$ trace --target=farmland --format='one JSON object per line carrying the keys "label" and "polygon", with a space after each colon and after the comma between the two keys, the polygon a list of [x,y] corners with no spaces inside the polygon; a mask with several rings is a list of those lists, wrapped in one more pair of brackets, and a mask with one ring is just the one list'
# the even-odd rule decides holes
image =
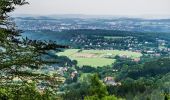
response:
{"label": "farmland", "polygon": [[143,55],[140,53],[128,51],[112,50],[88,50],[72,49],[68,49],[63,52],[58,53],[57,55],[62,56],[66,56],[71,59],[74,60],[76,60],[78,62],[78,66],[82,66],[84,65],[96,67],[108,66],[113,64],[113,63],[117,60],[113,58],[117,55],[121,56],[125,56],[129,58],[138,58]]}

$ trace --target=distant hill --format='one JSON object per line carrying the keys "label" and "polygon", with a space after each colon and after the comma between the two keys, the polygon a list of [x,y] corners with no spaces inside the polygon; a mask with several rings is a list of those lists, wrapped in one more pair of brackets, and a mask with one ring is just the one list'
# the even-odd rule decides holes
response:
{"label": "distant hill", "polygon": [[85,29],[99,29],[112,30],[129,31],[148,32],[170,32],[170,19],[147,19],[133,18],[117,17],[105,16],[107,17],[101,16],[102,17],[98,16],[78,15],[52,15],[50,16],[36,16],[18,17],[14,17],[16,22],[19,29],[24,30],[48,30],[57,31],[66,30]]}

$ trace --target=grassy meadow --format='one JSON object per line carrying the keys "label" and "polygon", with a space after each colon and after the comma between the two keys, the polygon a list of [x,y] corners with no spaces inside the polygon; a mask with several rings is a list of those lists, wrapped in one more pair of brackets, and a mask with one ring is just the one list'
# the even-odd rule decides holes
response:
{"label": "grassy meadow", "polygon": [[57,55],[62,56],[66,56],[71,59],[73,60],[77,60],[78,62],[78,66],[88,65],[94,67],[100,67],[112,65],[112,64],[117,60],[113,58],[117,55],[126,55],[127,57],[134,58],[138,58],[143,55],[140,53],[128,51],[112,50],[88,50],[72,49],[68,49],[63,52],[57,53]]}

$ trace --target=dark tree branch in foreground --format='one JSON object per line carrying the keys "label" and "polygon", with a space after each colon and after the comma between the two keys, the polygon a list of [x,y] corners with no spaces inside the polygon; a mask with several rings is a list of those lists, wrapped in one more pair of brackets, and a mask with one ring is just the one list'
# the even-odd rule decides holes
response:
{"label": "dark tree branch in foreground", "polygon": [[53,50],[53,51],[57,51],[61,49],[62,48],[69,48],[66,46],[57,45],[55,42],[47,42],[43,41],[31,40],[27,38],[23,39],[19,38],[21,35],[21,31],[16,29],[15,23],[13,23],[8,15],[10,12],[14,11],[16,6],[21,6],[29,3],[24,0],[0,0],[0,83],[5,80],[7,81],[12,78],[17,77],[24,80],[24,81],[31,80],[45,80],[52,84],[50,85],[54,85],[55,84],[51,82],[54,81],[58,81],[57,76],[53,78],[46,75],[33,73],[21,70],[25,68],[37,69],[44,65],[57,63],[57,61],[55,58],[45,59],[45,57],[50,56],[49,52]]}

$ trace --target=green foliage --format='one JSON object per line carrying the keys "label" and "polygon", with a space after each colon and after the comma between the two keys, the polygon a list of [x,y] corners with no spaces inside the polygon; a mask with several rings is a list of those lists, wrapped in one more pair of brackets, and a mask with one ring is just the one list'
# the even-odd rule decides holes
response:
{"label": "green foliage", "polygon": [[96,73],[95,75],[91,77],[91,82],[89,90],[90,95],[95,95],[100,98],[106,96],[104,95],[108,95],[107,89],[103,82],[100,81],[98,76]]}
{"label": "green foliage", "polygon": [[[120,74],[121,76],[128,77],[135,79],[137,79],[141,77],[154,77],[159,75],[166,74],[170,71],[170,59],[168,58],[162,58],[160,59],[159,59],[155,61],[153,61],[147,62],[143,64],[139,64],[132,66],[127,66],[126,68],[122,68]],[[124,73],[127,72],[129,73]]]}
{"label": "green foliage", "polygon": [[170,65],[170,59],[168,58],[162,58],[154,61],[150,61],[143,64],[138,64],[129,66],[127,65],[121,68],[121,70],[117,75],[117,80],[121,82],[121,85],[117,86],[108,86],[109,94],[115,94],[116,96],[120,96],[130,100],[132,99],[139,100],[143,99],[144,100],[163,100],[169,96],[170,90],[170,82],[169,77],[170,77],[169,73]]}
{"label": "green foliage", "polygon": [[83,99],[88,100],[120,100],[114,96],[108,94],[108,92],[105,84],[101,81],[100,80],[97,74],[93,75],[88,75],[88,77],[84,77],[84,79],[79,83],[74,83],[68,87],[64,89],[67,89],[65,90],[66,92],[63,96],[64,100],[79,100]]}
{"label": "green foliage", "polygon": [[61,46],[56,44],[53,42],[47,42],[32,40],[25,38],[21,39],[20,35],[21,31],[17,30],[15,24],[12,20],[7,14],[13,11],[14,11],[16,6],[21,6],[25,4],[29,4],[24,0],[0,0],[0,83],[6,81],[10,82],[9,81],[13,80],[13,78],[18,77],[24,82],[30,80],[42,80],[43,78],[48,79],[45,75],[28,72],[26,69],[30,68],[31,69],[35,69],[39,68],[44,65],[53,64],[57,62],[56,56],[52,55],[50,51],[58,50],[60,48],[65,48],[65,46]]}
{"label": "green foliage", "polygon": [[106,96],[102,98],[100,98],[96,96],[87,96],[87,98],[86,96],[84,100],[122,100],[124,99],[120,99],[114,96]]}
{"label": "green foliage", "polygon": [[[45,65],[47,65],[57,63],[57,60],[55,55],[51,54],[51,51],[58,51],[59,48],[66,48],[66,46],[62,46],[58,45],[54,42],[48,42],[33,40],[31,40],[27,38],[22,38],[20,37],[21,33],[21,31],[16,29],[15,23],[13,21],[8,15],[8,13],[12,12],[15,10],[16,6],[21,6],[29,3],[24,0],[0,0],[0,87],[0,100],[50,100],[54,99],[52,93],[48,91],[47,91],[42,95],[41,95],[36,87],[37,84],[42,82],[43,81],[44,81],[49,84],[45,85],[46,88],[51,87],[53,87],[53,89],[56,89],[56,85],[57,87],[59,83],[60,82],[58,76],[50,76],[45,74],[41,74],[34,72],[28,71],[25,69],[37,69]],[[35,81],[38,83],[34,85],[31,84],[26,84],[29,82],[28,81]],[[13,80],[16,79],[18,80]]]}
{"label": "green foliage", "polygon": [[42,93],[41,93],[38,91],[37,90],[35,85],[33,84],[25,84],[23,85],[16,85],[4,86],[0,87],[0,100],[54,100],[56,99],[56,95],[52,93],[50,92],[52,91],[46,90]]}
{"label": "green foliage", "polygon": [[85,98],[83,97],[89,94],[89,83],[83,82],[81,83],[73,83],[68,85],[70,86],[65,87],[64,91],[65,90],[64,92],[66,93],[63,95],[62,94],[63,99],[66,100],[79,100],[83,98]]}

